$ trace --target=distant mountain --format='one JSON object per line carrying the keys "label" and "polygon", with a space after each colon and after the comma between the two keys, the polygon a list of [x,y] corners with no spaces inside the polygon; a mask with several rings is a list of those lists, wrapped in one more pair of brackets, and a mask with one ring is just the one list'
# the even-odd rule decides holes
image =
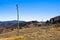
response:
{"label": "distant mountain", "polygon": [[[5,26],[17,23],[17,20],[14,20],[10,21],[0,21],[0,26]],[[25,22],[23,21],[18,21],[21,22]]]}
{"label": "distant mountain", "polygon": [[0,24],[4,23],[0,21]]}

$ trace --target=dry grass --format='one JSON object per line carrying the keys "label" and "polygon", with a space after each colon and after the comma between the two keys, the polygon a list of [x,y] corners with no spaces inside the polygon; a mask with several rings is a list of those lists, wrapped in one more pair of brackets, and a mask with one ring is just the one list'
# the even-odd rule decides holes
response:
{"label": "dry grass", "polygon": [[[0,34],[1,36],[0,35],[0,40],[60,40],[60,27],[58,28],[51,28],[53,27],[50,28],[46,27],[48,28],[42,27],[37,27],[33,28],[29,28],[21,29],[20,32],[20,36],[16,36],[17,33],[16,30],[8,33]],[[5,38],[6,37],[8,38]]]}

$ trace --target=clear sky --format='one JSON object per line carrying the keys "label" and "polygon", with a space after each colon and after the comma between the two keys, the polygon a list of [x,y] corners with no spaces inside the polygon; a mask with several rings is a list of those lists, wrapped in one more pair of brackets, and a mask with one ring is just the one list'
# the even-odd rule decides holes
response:
{"label": "clear sky", "polygon": [[48,20],[53,17],[60,15],[60,0],[0,0],[0,21],[5,21],[12,20],[16,20],[17,19],[16,14],[16,4],[18,3],[19,4],[19,8],[20,20],[29,21],[34,20],[43,21],[41,20],[45,21]]}

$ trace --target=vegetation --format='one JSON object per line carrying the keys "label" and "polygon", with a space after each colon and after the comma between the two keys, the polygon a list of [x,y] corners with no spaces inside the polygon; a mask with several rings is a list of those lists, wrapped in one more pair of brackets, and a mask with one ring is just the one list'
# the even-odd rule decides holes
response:
{"label": "vegetation", "polygon": [[[51,28],[46,28],[46,29],[43,29],[44,27],[24,28],[20,30],[20,36],[18,36],[16,35],[16,30],[15,31],[9,32],[8,33],[4,33],[0,35],[4,35],[3,37],[2,36],[0,36],[0,40],[60,40],[60,26],[59,29],[58,28],[55,29],[55,28],[51,27]],[[7,35],[5,36],[5,35]],[[5,36],[5,37],[4,36]],[[7,36],[7,37],[6,36]],[[5,37],[6,37],[6,38]]]}
{"label": "vegetation", "polygon": [[56,27],[60,27],[60,24],[55,24],[53,27],[58,28]]}
{"label": "vegetation", "polygon": [[[0,40],[60,40],[60,18],[59,18],[60,16],[57,17],[55,17],[49,21],[48,19],[46,22],[44,22],[44,24],[42,23],[41,25],[40,22],[37,21],[30,21],[30,22],[21,22],[19,23],[19,27],[21,27],[21,29],[19,30],[19,36],[17,36],[17,29],[16,28],[17,28],[17,23],[11,26],[7,26],[7,27],[0,27],[0,33],[1,33],[0,35]],[[48,25],[46,26],[46,25]],[[40,26],[38,27],[38,26]],[[58,18],[58,19],[57,19]],[[45,23],[46,23],[46,24]],[[51,25],[50,25],[51,24]],[[29,27],[29,28],[28,27]],[[2,33],[1,33],[2,32]]]}

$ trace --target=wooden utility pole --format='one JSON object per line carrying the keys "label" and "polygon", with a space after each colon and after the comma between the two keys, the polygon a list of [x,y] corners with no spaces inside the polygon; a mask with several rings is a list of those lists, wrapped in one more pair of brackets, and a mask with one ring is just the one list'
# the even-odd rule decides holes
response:
{"label": "wooden utility pole", "polygon": [[16,4],[17,14],[17,36],[19,36],[19,15],[18,4]]}

